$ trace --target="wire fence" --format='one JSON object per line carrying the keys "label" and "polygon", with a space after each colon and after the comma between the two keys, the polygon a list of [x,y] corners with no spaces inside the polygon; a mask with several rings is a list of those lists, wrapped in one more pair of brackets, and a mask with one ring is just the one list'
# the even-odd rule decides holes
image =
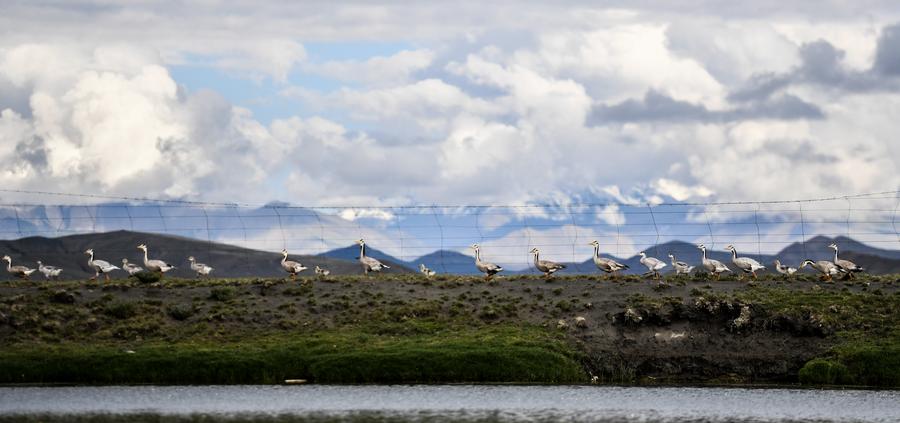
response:
{"label": "wire fence", "polygon": [[[829,258],[832,251],[826,248],[831,239],[839,239],[843,250],[900,260],[900,236],[898,218],[900,191],[828,198],[783,201],[655,204],[614,203],[517,205],[438,205],[383,207],[351,206],[310,207],[281,204],[256,205],[184,201],[155,201],[144,199],[1,190],[27,199],[0,202],[0,240],[1,252],[25,260],[55,254],[80,254],[85,243],[93,242],[87,235],[123,231],[173,236],[201,242],[167,243],[166,255],[194,255],[201,259],[224,244],[245,248],[234,254],[249,254],[250,250],[277,252],[285,248],[293,255],[323,255],[350,259],[355,241],[363,237],[376,258],[379,251],[412,268],[420,262],[442,273],[474,273],[469,245],[481,243],[483,257],[514,271],[533,271],[530,250],[537,246],[543,258],[570,264],[569,273],[593,273],[591,240],[599,241],[601,255],[629,259],[642,250],[668,262],[668,253],[689,262],[699,262],[698,242],[721,255],[726,245],[734,245],[740,255],[768,261],[777,256],[788,262]],[[133,245],[113,242],[116,235],[129,240],[134,236],[116,232],[106,237],[107,257],[135,257]],[[60,242],[45,242],[42,238],[56,239]]]}

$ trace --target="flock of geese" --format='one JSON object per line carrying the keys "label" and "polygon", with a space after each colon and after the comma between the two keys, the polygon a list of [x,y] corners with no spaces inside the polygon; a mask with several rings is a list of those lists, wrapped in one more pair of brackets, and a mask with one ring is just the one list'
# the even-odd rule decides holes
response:
{"label": "flock of geese", "polygon": [[[162,260],[150,259],[147,245],[141,244],[136,247],[143,252],[143,267],[129,262],[123,257],[121,267],[116,266],[105,260],[95,259],[93,249],[86,250],[85,254],[89,256],[87,265],[96,272],[92,280],[96,280],[102,273],[109,282],[109,273],[118,270],[123,270],[132,276],[144,271],[155,272],[161,276],[177,267]],[[775,271],[788,277],[807,266],[819,272],[823,280],[830,280],[836,276],[845,276],[852,279],[855,273],[862,272],[863,268],[850,261],[838,258],[838,246],[833,243],[827,246],[835,251],[833,261],[824,260],[816,261],[806,259],[800,264],[799,269],[782,264],[778,259],[774,261]],[[11,274],[26,279],[34,272],[39,271],[48,279],[58,279],[64,269],[57,267],[44,265],[41,261],[37,261],[38,269],[20,265],[13,266],[10,256],[5,256],[1,259],[7,262],[7,271]],[[600,243],[594,239],[589,245],[593,247],[593,261],[598,269],[616,278],[620,272],[630,267],[613,259],[600,256]],[[724,248],[732,254],[731,262],[741,273],[740,280],[745,273],[757,279],[757,272],[767,268],[750,257],[739,257],[737,251],[732,244]],[[728,266],[720,261],[707,257],[707,248],[701,244],[696,247],[701,251],[701,265],[710,276],[718,280],[722,273],[732,272]],[[359,260],[366,276],[371,272],[378,272],[391,268],[375,258],[366,255],[366,243],[361,239],[356,242],[360,247]],[[566,268],[566,264],[541,259],[538,247],[529,251],[533,255],[535,268],[544,273],[544,277],[551,277],[556,272]],[[474,243],[471,247],[475,254],[475,267],[489,279],[504,270],[502,266],[482,260],[480,245]],[[652,276],[656,279],[661,279],[660,271],[668,265],[665,261],[647,255],[642,250],[640,263],[648,269],[644,276]],[[309,268],[296,261],[288,260],[288,250],[282,250],[281,268],[294,280],[298,274]],[[672,253],[668,255],[676,275],[686,275],[691,273],[696,267],[677,259]],[[215,268],[197,261],[192,255],[188,259],[191,269],[200,277],[208,276]],[[419,271],[427,277],[435,276],[436,272],[420,263]],[[314,272],[318,276],[328,276],[330,271],[317,265]]]}
{"label": "flock of geese", "polygon": [[[838,246],[833,243],[828,246],[835,251],[833,261],[823,260],[819,261],[805,260],[800,264],[799,269],[810,266],[821,274],[821,279],[830,280],[835,276],[844,275],[851,279],[855,273],[862,272],[863,268],[850,261],[838,258]],[[750,257],[739,257],[736,248],[730,244],[724,249],[732,254],[731,262],[741,273],[738,279],[743,279],[744,274],[751,275],[753,279],[757,279],[757,272],[767,268]],[[588,244],[594,248],[593,261],[597,268],[615,278],[620,271],[626,270],[630,267],[613,259],[600,256],[600,243],[595,240]],[[697,247],[701,252],[701,264],[709,276],[719,280],[721,273],[732,272],[728,266],[720,261],[708,257],[706,246],[700,243]],[[535,268],[544,273],[544,277],[551,277],[556,272],[565,268],[565,264],[541,259],[539,248],[534,248],[529,252],[533,255]],[[660,271],[667,266],[667,263],[657,258],[648,256],[645,251],[640,251],[640,263],[648,269],[643,276],[652,276],[657,280],[661,279]],[[503,270],[499,265],[481,260],[481,247],[475,243],[471,248],[475,250],[475,266],[488,279]],[[667,254],[677,275],[686,275],[691,273],[696,267],[677,259],[673,254]],[[798,269],[783,264],[778,260],[774,260],[775,271],[790,278]],[[430,276],[435,273],[420,264],[420,271]]]}

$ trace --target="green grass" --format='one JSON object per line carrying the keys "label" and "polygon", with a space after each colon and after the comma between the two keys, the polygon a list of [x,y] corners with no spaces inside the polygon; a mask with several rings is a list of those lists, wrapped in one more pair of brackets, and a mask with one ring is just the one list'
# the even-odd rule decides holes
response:
{"label": "green grass", "polygon": [[0,350],[0,383],[63,383],[96,384],[148,383],[155,384],[256,384],[280,383],[285,379],[305,379],[319,383],[395,383],[504,382],[565,383],[585,381],[586,376],[573,351],[561,340],[538,328],[500,326],[477,330],[465,329],[424,333],[409,333],[402,336],[352,329],[308,334],[269,336],[238,343],[183,342],[174,344],[150,343],[129,350],[117,345],[69,344],[13,347]]}
{"label": "green grass", "polygon": [[839,343],[825,355],[809,361],[800,371],[798,376],[800,383],[816,385],[857,385],[891,387],[900,387],[900,294],[884,295],[878,291],[868,292],[832,291],[801,291],[772,288],[762,288],[740,292],[735,296],[738,300],[763,305],[767,313],[773,316],[785,316],[814,324],[836,337]]}

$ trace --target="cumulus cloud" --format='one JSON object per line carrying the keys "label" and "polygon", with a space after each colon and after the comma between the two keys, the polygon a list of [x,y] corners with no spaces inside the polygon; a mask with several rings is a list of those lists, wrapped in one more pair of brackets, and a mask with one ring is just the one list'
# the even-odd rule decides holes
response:
{"label": "cumulus cloud", "polygon": [[373,86],[389,86],[410,81],[416,73],[429,67],[434,59],[435,53],[427,48],[418,50],[403,50],[389,56],[378,56],[363,60],[328,61],[321,63],[304,63],[302,67],[304,71],[314,74],[346,82],[357,83]]}
{"label": "cumulus cloud", "polygon": [[[879,13],[876,22],[839,18],[859,9],[839,3],[814,8],[820,23],[840,20],[841,35],[824,34],[784,11],[805,8],[773,2],[715,7],[699,0],[688,14],[673,6],[627,2],[614,9],[576,1],[565,11],[536,2],[518,5],[463,3],[459,5],[344,3],[307,6],[243,3],[185,5],[152,2],[128,6],[89,7],[12,5],[0,19],[11,35],[0,41],[0,160],[7,185],[18,187],[230,201],[281,201],[322,206],[424,204],[515,204],[619,201],[626,204],[655,204],[666,201],[755,200],[897,189],[898,150],[893,138],[897,99],[897,11],[887,2],[866,5]],[[263,84],[273,81],[281,97],[260,99],[288,105],[263,107],[234,93],[186,89],[173,77],[172,66],[194,64]],[[397,51],[319,62],[307,45],[332,43],[398,43]],[[304,81],[303,74],[328,79],[326,88]]]}
{"label": "cumulus cloud", "polygon": [[818,107],[792,95],[788,94],[754,103],[724,110],[710,110],[705,105],[676,100],[666,95],[653,91],[648,91],[642,100],[630,99],[614,105],[597,105],[593,108],[590,121],[594,124],[600,125],[610,123],[652,121],[687,122],[730,122],[757,119],[777,119],[781,120],[806,119],[821,119],[825,117]]}

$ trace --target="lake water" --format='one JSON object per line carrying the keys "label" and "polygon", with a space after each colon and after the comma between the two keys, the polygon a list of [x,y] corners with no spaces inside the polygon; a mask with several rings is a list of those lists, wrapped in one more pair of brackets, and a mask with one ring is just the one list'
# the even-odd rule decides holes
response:
{"label": "lake water", "polygon": [[202,414],[225,417],[313,416],[317,418],[358,418],[362,420],[388,420],[437,421],[460,420],[528,421],[695,422],[900,422],[900,391],[760,389],[673,387],[522,386],[451,385],[447,386],[348,386],[305,385],[301,386],[116,386],[92,387],[0,387],[0,415],[52,414],[69,415],[122,415],[144,413],[167,415]]}

